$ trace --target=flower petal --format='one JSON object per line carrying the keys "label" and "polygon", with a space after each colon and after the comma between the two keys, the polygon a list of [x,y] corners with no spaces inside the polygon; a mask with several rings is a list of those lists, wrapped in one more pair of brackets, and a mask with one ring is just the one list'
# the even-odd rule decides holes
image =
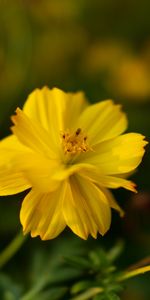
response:
{"label": "flower petal", "polygon": [[14,167],[23,172],[24,175],[28,180],[31,183],[32,187],[36,187],[37,190],[42,193],[48,193],[53,191],[56,190],[61,180],[56,180],[58,179],[53,178],[55,173],[59,172],[60,169],[61,171],[61,166],[58,161],[53,159],[49,159],[43,156],[38,153],[32,152],[28,152],[30,153],[25,153],[17,157],[16,156]]}
{"label": "flower petal", "polygon": [[127,126],[127,120],[125,115],[121,110],[120,105],[116,105],[110,100],[106,100],[101,102],[100,102],[90,106],[85,109],[79,118],[77,122],[77,128],[80,127],[86,132],[90,146],[94,145],[105,140],[107,140],[115,137],[119,135],[126,130]]}
{"label": "flower petal", "polygon": [[21,192],[25,190],[30,188],[31,186],[31,185],[23,175],[21,172],[18,172],[11,169],[12,170],[8,169],[9,170],[5,169],[4,171],[4,169],[0,171],[0,196],[3,196],[16,194]]}
{"label": "flower petal", "polygon": [[12,116],[12,120],[15,125],[11,128],[13,132],[17,137],[22,144],[30,148],[38,153],[41,153],[48,156],[53,158],[57,156],[56,155],[52,149],[52,144],[50,141],[50,137],[48,133],[37,123],[36,123],[27,117],[21,109],[17,108],[16,113],[16,115]]}
{"label": "flower petal", "polygon": [[86,163],[87,164],[82,163],[78,163],[78,164],[69,165],[60,167],[60,168],[56,170],[58,171],[53,174],[53,178],[54,180],[58,180],[61,181],[66,179],[72,175],[78,173],[82,170],[84,170],[84,169],[89,171],[89,168],[92,169],[90,168],[94,169],[92,168],[96,169],[93,166]]}
{"label": "flower petal", "polygon": [[22,151],[26,151],[29,149],[21,143],[20,142],[15,135],[12,134],[10,135],[9,136],[5,138],[0,141],[0,149],[3,149],[10,152],[11,154],[11,151],[18,151],[18,152]]}
{"label": "flower petal", "polygon": [[0,154],[1,158],[0,165],[0,196],[16,194],[25,190],[31,187],[31,186],[29,182],[21,171],[14,167],[14,163],[16,155],[16,150],[18,155],[23,153],[24,153],[25,149],[17,140],[15,136],[11,135],[0,142]]}
{"label": "flower petal", "polygon": [[105,196],[94,184],[89,181],[84,179],[79,176],[72,176],[69,181],[65,183],[66,185],[66,197],[64,198],[63,209],[64,216],[66,223],[71,229],[74,233],[84,239],[88,239],[87,238],[90,233],[95,239],[97,234],[97,230],[100,234],[104,235],[109,228],[111,220],[111,214],[109,205]]}
{"label": "flower petal", "polygon": [[95,147],[93,152],[85,154],[82,160],[83,162],[91,163],[99,168],[102,174],[110,175],[121,174],[127,173],[133,171],[140,163],[145,152],[144,147],[147,143],[144,139],[145,138],[143,135],[134,133],[128,133],[111,140],[104,142],[99,144]]}
{"label": "flower petal", "polygon": [[31,236],[34,237],[39,235],[42,240],[52,239],[59,235],[64,229],[66,225],[63,217],[62,208],[62,203],[64,195],[63,189],[60,187],[57,191],[47,194],[38,193],[36,190],[32,189],[23,201],[21,210],[20,215],[20,219],[23,226],[23,230],[25,234],[31,231]]}
{"label": "flower petal", "polygon": [[64,198],[63,209],[64,216],[66,223],[71,229],[72,231],[80,237],[84,239],[87,239],[89,234],[91,234],[95,239],[97,236],[97,227],[94,220],[90,214],[87,208],[86,202],[85,200],[79,192],[78,189],[75,188],[76,184],[72,182],[71,183],[67,182],[65,183],[66,189],[66,197]]}
{"label": "flower petal", "polygon": [[135,192],[135,185],[133,182],[120,178],[109,176],[101,175],[98,169],[92,166],[87,164],[85,169],[80,170],[79,174],[86,180],[88,180],[95,183],[105,195],[111,208],[113,208],[118,211],[121,217],[125,216],[123,211],[118,204],[115,199],[112,193],[107,189],[104,187],[112,188],[116,188],[123,187],[127,189]]}
{"label": "flower petal", "polygon": [[107,189],[102,188],[102,190],[106,197],[109,203],[110,207],[116,210],[120,215],[120,217],[123,217],[124,216],[124,212],[123,210],[116,201],[112,193]]}
{"label": "flower petal", "polygon": [[122,187],[126,189],[131,191],[136,192],[136,188],[135,190],[136,185],[131,181],[127,180],[123,178],[112,176],[106,175],[101,173],[100,169],[96,167],[89,164],[83,164],[84,168],[83,168],[79,170],[79,174],[83,177],[89,180],[90,180],[100,186],[101,186],[114,189]]}
{"label": "flower petal", "polygon": [[46,87],[42,89],[37,89],[30,94],[24,106],[24,111],[30,118],[39,123],[47,130],[50,132],[50,137],[57,146],[58,141],[60,138],[60,133],[62,130],[71,129],[73,128],[77,118],[87,104],[86,98],[82,92],[74,93],[66,93],[61,90],[57,88],[50,89]]}

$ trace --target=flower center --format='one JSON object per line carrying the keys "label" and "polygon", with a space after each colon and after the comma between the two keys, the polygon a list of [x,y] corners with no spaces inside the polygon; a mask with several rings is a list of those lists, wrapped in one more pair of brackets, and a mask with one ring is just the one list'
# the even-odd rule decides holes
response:
{"label": "flower center", "polygon": [[62,143],[63,149],[65,154],[74,154],[72,155],[78,154],[82,152],[86,152],[91,149],[90,148],[87,142],[87,136],[83,133],[81,128],[79,128],[74,132],[72,133],[68,130],[65,131],[61,133]]}

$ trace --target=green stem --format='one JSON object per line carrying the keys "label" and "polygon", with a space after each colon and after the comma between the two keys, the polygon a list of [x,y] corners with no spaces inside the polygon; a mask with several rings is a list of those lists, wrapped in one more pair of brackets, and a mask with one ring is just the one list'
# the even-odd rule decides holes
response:
{"label": "green stem", "polygon": [[0,254],[0,268],[2,268],[16,253],[20,248],[25,241],[26,240],[26,236],[23,235],[22,232],[18,234],[11,242]]}
{"label": "green stem", "polygon": [[127,271],[120,275],[117,280],[118,281],[120,282],[136,276],[142,274],[143,274],[150,271],[150,265],[143,267],[135,269],[136,270]]}
{"label": "green stem", "polygon": [[44,277],[42,277],[40,281],[28,292],[24,295],[22,296],[20,300],[32,300],[38,293],[42,291],[42,290],[48,282],[48,279]]}
{"label": "green stem", "polygon": [[104,290],[103,288],[99,287],[95,287],[91,288],[79,295],[74,297],[75,298],[71,298],[71,300],[86,300],[90,299],[98,294],[102,293]]}

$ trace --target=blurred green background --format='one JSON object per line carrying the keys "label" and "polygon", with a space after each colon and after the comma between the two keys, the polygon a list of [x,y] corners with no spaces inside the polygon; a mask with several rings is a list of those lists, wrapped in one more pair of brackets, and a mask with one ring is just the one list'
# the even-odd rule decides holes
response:
{"label": "blurred green background", "polygon": [[[150,20],[149,14],[150,10],[150,0],[141,1],[131,0],[95,0],[91,1],[85,0],[15,0],[11,1],[0,0],[0,133],[2,138],[10,132],[10,116],[17,106],[21,107],[30,92],[35,88],[47,85],[51,88],[56,86],[67,91],[84,90],[89,100],[94,102],[110,98],[123,105],[123,109],[127,112],[129,121],[129,131],[142,132],[149,140],[150,124]],[[29,239],[24,246],[3,269],[0,278],[0,291],[4,300],[20,299],[18,295],[30,288],[36,277],[41,271],[44,257],[48,256],[51,261],[54,251],[61,255],[67,251],[77,251],[81,248],[88,249],[103,245],[109,248],[119,239],[125,239],[125,248],[119,267],[126,267],[150,254],[150,182],[149,175],[150,165],[149,146],[141,166],[132,178],[138,185],[139,194],[135,195],[126,191],[120,190],[113,192],[126,213],[125,219],[121,220],[117,214],[113,212],[112,228],[104,238],[99,237],[97,241],[90,239],[86,242],[82,241],[76,237],[68,230],[55,240],[41,243],[40,239]],[[20,229],[19,215],[20,205],[25,194],[15,196],[0,198],[0,251],[4,248]],[[123,300],[150,300],[149,274],[126,283],[126,288],[122,295]]]}

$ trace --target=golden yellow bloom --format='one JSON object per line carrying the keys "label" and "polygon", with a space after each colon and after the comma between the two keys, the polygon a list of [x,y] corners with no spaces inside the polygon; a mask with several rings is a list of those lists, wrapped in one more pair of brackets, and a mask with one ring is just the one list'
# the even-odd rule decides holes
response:
{"label": "golden yellow bloom", "polygon": [[31,232],[32,237],[39,235],[44,240],[54,238],[63,231],[66,226],[69,226],[73,232],[85,240],[90,233],[96,239],[98,231],[103,236],[109,228],[111,221],[111,208],[118,210],[121,216],[123,212],[107,188],[117,188],[122,187],[135,192],[135,184],[125,179],[128,173],[134,170],[140,164],[144,151],[144,147],[147,143],[142,135],[134,133],[129,133],[121,135],[126,129],[127,125],[127,120],[119,105],[116,105],[110,100],[103,101],[89,106],[82,92],[74,93],[66,93],[56,88],[49,90],[46,86],[42,90],[37,89],[30,94],[24,106],[23,111],[17,107],[16,114],[12,118],[13,126],[11,127],[13,134],[1,141],[0,148],[1,158],[0,171],[1,175],[0,188],[0,195],[8,195],[15,194],[30,188],[31,189],[23,201],[20,216],[21,222],[23,226],[24,233]]}

